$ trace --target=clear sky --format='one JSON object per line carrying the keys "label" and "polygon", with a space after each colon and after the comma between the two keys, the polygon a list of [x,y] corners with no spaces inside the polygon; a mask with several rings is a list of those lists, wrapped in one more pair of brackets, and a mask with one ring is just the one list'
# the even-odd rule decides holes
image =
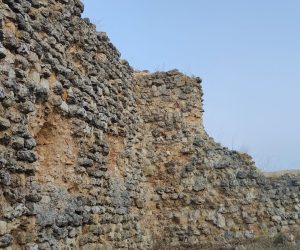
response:
{"label": "clear sky", "polygon": [[204,122],[207,132],[218,141],[230,148],[248,152],[254,157],[259,168],[270,171],[285,169],[300,169],[300,0],[185,0],[84,0],[85,6],[84,17],[89,17],[99,31],[105,31],[126,60],[136,69],[160,70],[164,71],[175,68],[187,74],[199,76],[203,79],[204,99]]}

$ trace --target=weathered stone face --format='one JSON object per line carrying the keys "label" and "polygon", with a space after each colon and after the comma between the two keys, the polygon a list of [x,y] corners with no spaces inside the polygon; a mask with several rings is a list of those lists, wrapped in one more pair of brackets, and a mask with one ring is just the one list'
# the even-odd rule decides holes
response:
{"label": "weathered stone face", "polygon": [[120,59],[120,54],[111,43],[105,33],[96,32],[95,27],[86,19],[79,18],[84,6],[77,0],[2,0],[0,6],[0,248],[16,249],[146,249],[165,247],[182,247],[199,246],[206,243],[219,243],[239,241],[300,227],[299,177],[290,175],[276,178],[268,178],[258,172],[252,160],[248,155],[229,150],[214,142],[205,132],[202,122],[202,100],[201,79],[188,77],[175,70],[167,72],[134,72],[127,62]]}

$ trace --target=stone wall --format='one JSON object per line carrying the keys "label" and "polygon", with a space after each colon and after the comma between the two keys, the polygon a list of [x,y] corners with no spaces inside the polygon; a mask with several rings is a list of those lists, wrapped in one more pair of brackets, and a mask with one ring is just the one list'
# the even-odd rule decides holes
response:
{"label": "stone wall", "polygon": [[300,218],[300,177],[295,175],[267,178],[257,170],[250,156],[222,147],[206,134],[202,121],[202,100],[201,79],[188,77],[175,70],[167,72],[134,72],[127,62],[120,59],[120,54],[111,43],[105,33],[98,32],[88,19],[81,19],[83,4],[77,0],[0,0],[0,249],[151,249],[163,246],[185,248],[211,243],[215,244],[236,242],[299,228]]}
{"label": "stone wall", "polygon": [[150,74],[141,72],[135,73],[136,85],[140,115],[143,121],[141,126],[144,132],[144,138],[141,147],[144,152],[144,173],[148,179],[147,186],[151,186],[151,199],[147,202],[149,213],[147,226],[153,227],[150,221],[154,221],[156,236],[161,245],[175,246],[182,245],[186,247],[201,244],[205,242],[224,242],[250,239],[265,235],[274,235],[280,231],[287,231],[300,222],[299,203],[299,176],[287,175],[276,179],[267,178],[257,170],[250,156],[235,151],[231,151],[215,142],[205,133],[202,123],[202,113],[200,78],[192,79],[176,71]]}

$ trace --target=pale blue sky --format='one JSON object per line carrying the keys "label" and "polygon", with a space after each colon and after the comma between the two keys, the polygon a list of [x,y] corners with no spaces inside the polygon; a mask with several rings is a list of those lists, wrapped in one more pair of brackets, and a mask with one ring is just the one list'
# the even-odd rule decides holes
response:
{"label": "pale blue sky", "polygon": [[199,76],[203,79],[204,99],[204,122],[207,132],[218,141],[230,148],[247,151],[255,158],[258,167],[270,171],[282,169],[300,169],[300,26],[300,0],[185,0],[84,0],[85,6],[84,17],[89,17],[99,31],[105,31],[126,60],[135,68],[153,71],[177,68],[186,74]]}

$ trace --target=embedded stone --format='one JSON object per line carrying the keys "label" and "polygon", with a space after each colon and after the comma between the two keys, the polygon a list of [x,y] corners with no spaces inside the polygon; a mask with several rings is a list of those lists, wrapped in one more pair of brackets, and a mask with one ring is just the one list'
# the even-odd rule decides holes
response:
{"label": "embedded stone", "polygon": [[4,100],[6,95],[5,94],[4,89],[0,87],[0,101],[3,101]]}
{"label": "embedded stone", "polygon": [[176,170],[176,163],[173,161],[168,161],[170,162],[166,162],[165,165],[167,173],[172,174],[174,174]]}
{"label": "embedded stone", "polygon": [[0,144],[5,145],[5,146],[9,145],[10,141],[11,143],[11,138],[8,134],[4,134],[1,138],[0,136]]}
{"label": "embedded stone", "polygon": [[9,120],[5,118],[1,117],[0,118],[0,131],[2,131],[6,130],[11,127],[11,124]]}
{"label": "embedded stone", "polygon": [[20,137],[13,137],[11,141],[12,147],[13,148],[19,150],[24,148],[24,140],[25,142],[24,138]]}
{"label": "embedded stone", "polygon": [[206,186],[204,182],[203,184],[203,182],[198,180],[198,182],[197,180],[194,186],[193,185],[193,190],[196,192],[202,191],[206,189]]}
{"label": "embedded stone", "polygon": [[66,113],[70,112],[69,111],[69,107],[67,103],[63,101],[61,105],[60,104],[60,109]]}
{"label": "embedded stone", "polygon": [[243,171],[239,171],[236,176],[238,179],[245,179],[247,177],[248,173]]}
{"label": "embedded stone", "polygon": [[1,248],[8,247],[11,243],[13,239],[12,235],[10,234],[6,234],[2,236],[0,236],[0,246]]}
{"label": "embedded stone", "polygon": [[37,161],[38,157],[36,153],[30,150],[20,150],[22,151],[18,151],[16,155],[18,160],[22,161],[26,161],[27,162],[32,163],[36,161]]}
{"label": "embedded stone", "polygon": [[79,159],[78,160],[78,164],[81,166],[85,167],[89,167],[93,166],[94,163],[93,160],[92,160],[88,158],[81,158]]}
{"label": "embedded stone", "polygon": [[1,47],[0,48],[0,59],[2,59],[6,57],[7,56],[7,52],[5,48]]}
{"label": "embedded stone", "polygon": [[64,227],[68,225],[68,220],[67,216],[66,216],[62,214],[60,215],[58,215],[55,220],[56,225],[59,227]]}
{"label": "embedded stone", "polygon": [[48,212],[49,213],[38,214],[37,217],[37,224],[41,226],[42,228],[52,226],[54,223],[54,219],[55,221],[54,215],[52,213]]}
{"label": "embedded stone", "polygon": [[37,103],[41,103],[47,101],[49,93],[49,90],[45,87],[41,86],[37,86],[34,91],[36,97],[36,101]]}
{"label": "embedded stone", "polygon": [[25,102],[21,104],[20,103],[20,108],[21,112],[25,113],[26,114],[30,113],[35,111],[35,106],[31,101],[27,101]]}
{"label": "embedded stone", "polygon": [[33,138],[28,138],[30,139],[26,139],[25,142],[25,147],[30,150],[34,148],[34,146],[35,148],[37,144],[35,139]]}
{"label": "embedded stone", "polygon": [[50,95],[49,102],[54,106],[61,106],[63,102],[61,97],[56,95],[52,95],[51,97]]}
{"label": "embedded stone", "polygon": [[2,236],[6,234],[7,232],[7,222],[5,221],[0,220],[0,236]]}

